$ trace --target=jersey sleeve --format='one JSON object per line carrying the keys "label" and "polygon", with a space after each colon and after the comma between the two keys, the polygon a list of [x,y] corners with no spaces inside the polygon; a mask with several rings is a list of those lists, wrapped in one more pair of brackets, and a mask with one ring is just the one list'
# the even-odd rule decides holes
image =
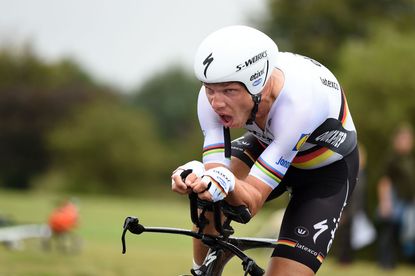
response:
{"label": "jersey sleeve", "polygon": [[318,122],[317,114],[312,107],[312,99],[301,99],[301,105],[295,103],[296,99],[280,97],[282,98],[273,109],[271,115],[271,122],[269,119],[269,125],[266,130],[272,133],[274,139],[259,157],[251,169],[250,174],[259,179],[274,189],[279,185],[291,164],[298,151],[298,145],[303,139],[303,137],[307,137]]}
{"label": "jersey sleeve", "polygon": [[199,92],[198,103],[197,109],[199,122],[203,133],[204,138],[203,149],[203,164],[212,163],[219,163],[224,165],[228,167],[230,166],[230,158],[225,157],[224,131],[218,115],[216,114],[208,101],[205,91],[204,87],[202,87]]}

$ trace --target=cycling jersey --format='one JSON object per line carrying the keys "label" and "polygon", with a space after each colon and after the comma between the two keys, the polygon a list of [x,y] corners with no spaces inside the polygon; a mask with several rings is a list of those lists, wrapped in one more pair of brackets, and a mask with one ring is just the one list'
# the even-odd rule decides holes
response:
{"label": "cycling jersey", "polygon": [[[278,186],[290,166],[302,169],[313,169],[323,167],[333,163],[348,155],[357,145],[355,125],[349,112],[343,91],[337,79],[328,69],[319,63],[307,57],[285,52],[279,52],[277,58],[277,67],[284,75],[284,85],[269,112],[264,130],[254,123],[244,127],[262,142],[264,149],[257,159],[252,159],[253,165],[249,174],[259,179],[274,189]],[[231,161],[224,156],[224,132],[220,119],[208,102],[204,87],[201,87],[198,99],[198,117],[204,135],[203,156],[203,163],[220,163],[228,166]]]}

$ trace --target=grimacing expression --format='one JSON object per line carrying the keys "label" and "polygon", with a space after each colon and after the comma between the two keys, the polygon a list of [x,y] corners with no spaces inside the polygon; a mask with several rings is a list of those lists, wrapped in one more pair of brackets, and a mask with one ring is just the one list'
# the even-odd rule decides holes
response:
{"label": "grimacing expression", "polygon": [[245,124],[249,117],[253,107],[253,103],[250,95],[246,89],[245,86],[238,82],[225,82],[227,83],[204,84],[207,97],[210,104],[214,110],[219,116],[223,125],[226,127],[235,128],[242,128]]}

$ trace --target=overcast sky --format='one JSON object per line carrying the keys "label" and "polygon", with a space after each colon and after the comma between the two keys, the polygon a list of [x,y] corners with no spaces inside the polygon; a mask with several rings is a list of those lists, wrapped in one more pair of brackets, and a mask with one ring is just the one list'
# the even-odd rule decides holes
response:
{"label": "overcast sky", "polygon": [[223,26],[235,24],[248,24],[265,15],[265,0],[153,0],[149,1],[135,0],[0,0],[0,44],[30,41],[36,52],[41,56],[49,60],[59,59],[64,56],[71,56],[85,69],[99,80],[111,83],[125,89],[130,89],[138,86],[155,72],[172,63],[180,63],[191,70],[193,57],[199,43],[209,33]]}

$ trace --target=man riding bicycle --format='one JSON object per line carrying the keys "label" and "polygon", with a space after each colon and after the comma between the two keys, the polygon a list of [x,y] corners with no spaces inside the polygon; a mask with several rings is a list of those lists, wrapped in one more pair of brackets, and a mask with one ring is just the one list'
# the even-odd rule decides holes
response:
{"label": "man riding bicycle", "polygon": [[[233,206],[246,205],[253,216],[258,212],[266,201],[276,198],[288,190],[291,196],[281,226],[277,247],[273,252],[266,275],[314,275],[327,255],[332,243],[343,209],[346,205],[355,186],[358,167],[358,153],[356,132],[343,90],[335,76],[325,67],[313,59],[287,52],[279,52],[276,44],[264,33],[246,26],[229,26],[214,32],[202,41],[196,53],[194,64],[195,75],[202,83],[198,99],[198,117],[204,135],[203,162],[191,161],[176,169],[172,175],[172,190],[180,194],[197,193],[199,199],[214,202],[224,199]],[[194,270],[201,265],[208,249],[198,240],[194,240]],[[246,128],[246,134],[229,144],[229,128]],[[182,181],[181,173],[189,168],[193,172]]]}

